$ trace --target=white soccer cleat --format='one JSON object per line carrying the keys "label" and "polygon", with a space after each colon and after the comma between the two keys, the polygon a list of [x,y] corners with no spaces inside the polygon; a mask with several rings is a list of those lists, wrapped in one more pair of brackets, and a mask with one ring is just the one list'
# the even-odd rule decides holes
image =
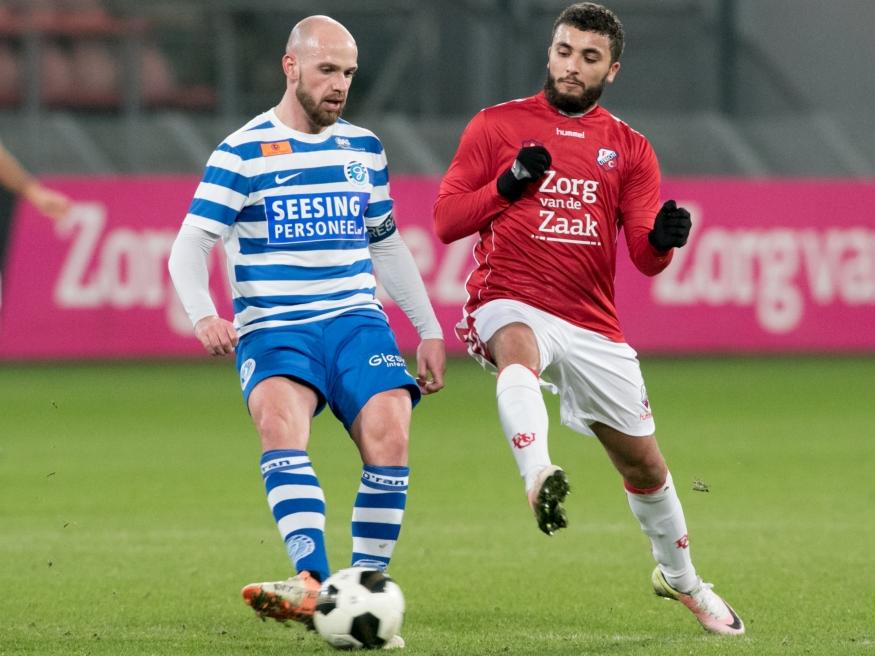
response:
{"label": "white soccer cleat", "polygon": [[311,625],[321,584],[305,570],[295,576],[283,581],[256,583],[245,586],[241,591],[244,601],[263,619],[272,618],[280,622],[291,620]]}
{"label": "white soccer cleat", "polygon": [[700,577],[696,586],[688,593],[682,593],[671,586],[657,565],[652,575],[652,583],[654,591],[658,596],[679,601],[683,604],[692,612],[703,627],[710,632],[723,635],[744,635],[745,629],[743,622],[728,603],[713,591],[712,584],[704,582]]}
{"label": "white soccer cleat", "polygon": [[548,535],[553,535],[556,530],[567,527],[567,518],[563,503],[570,490],[566,472],[556,465],[550,465],[541,470],[528,493],[529,504],[534,512],[539,528]]}

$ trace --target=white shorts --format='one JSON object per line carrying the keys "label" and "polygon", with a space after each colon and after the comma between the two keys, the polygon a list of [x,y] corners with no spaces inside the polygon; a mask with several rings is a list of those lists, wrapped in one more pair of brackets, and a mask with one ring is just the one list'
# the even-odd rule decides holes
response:
{"label": "white shorts", "polygon": [[533,330],[540,354],[540,371],[542,378],[554,385],[560,396],[560,421],[573,430],[589,436],[595,436],[589,425],[598,421],[630,436],[648,436],[655,433],[655,425],[636,353],[628,344],[614,342],[599,334],[573,325],[544,311],[514,300],[501,299],[489,302],[477,309],[457,326],[457,333],[467,343],[469,353],[486,367],[494,370],[494,363],[489,361],[485,344],[501,328],[512,323],[524,323]]}

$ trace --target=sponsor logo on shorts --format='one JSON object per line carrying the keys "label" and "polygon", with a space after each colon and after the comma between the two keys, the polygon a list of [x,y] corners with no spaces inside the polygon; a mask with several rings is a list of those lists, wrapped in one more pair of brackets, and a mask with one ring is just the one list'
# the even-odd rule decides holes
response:
{"label": "sponsor logo on shorts", "polygon": [[536,441],[535,433],[517,433],[511,438],[513,446],[518,449],[522,449],[530,445]]}
{"label": "sponsor logo on shorts", "polygon": [[650,406],[649,400],[646,389],[643,384],[640,389],[641,397],[641,403],[644,409],[644,411],[640,413],[640,420],[644,421],[648,420],[652,418],[652,410]]}
{"label": "sponsor logo on shorts", "polygon": [[399,355],[379,353],[369,357],[368,362],[370,366],[375,367],[383,365],[390,367],[406,367],[406,363],[403,357]]}
{"label": "sponsor logo on shorts", "polygon": [[253,358],[249,358],[241,365],[240,372],[240,377],[241,389],[245,389],[256,367],[256,363]]}
{"label": "sponsor logo on shorts", "polygon": [[298,534],[290,537],[287,542],[287,551],[291,560],[295,562],[309,555],[315,551],[315,541],[310,537],[303,534]]}
{"label": "sponsor logo on shorts", "polygon": [[354,160],[347,163],[344,168],[344,172],[347,180],[353,185],[361,187],[367,186],[369,182],[368,169],[363,163]]}

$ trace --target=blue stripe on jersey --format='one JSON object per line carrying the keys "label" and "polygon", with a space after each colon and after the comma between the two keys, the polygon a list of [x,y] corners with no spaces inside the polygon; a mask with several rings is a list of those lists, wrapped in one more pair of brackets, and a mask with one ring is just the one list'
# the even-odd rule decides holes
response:
{"label": "blue stripe on jersey", "polygon": [[389,179],[388,172],[388,167],[383,168],[378,170],[369,169],[369,173],[370,179],[371,184],[375,186],[383,186],[387,184]]}
{"label": "blue stripe on jersey", "polygon": [[352,521],[352,531],[354,536],[359,538],[389,540],[397,540],[400,533],[400,525],[396,524],[365,522],[360,522]]}
{"label": "blue stripe on jersey", "polygon": [[215,202],[199,198],[194,198],[189,209],[189,213],[195,215],[207,218],[221,223],[225,225],[229,225],[233,224],[238,215],[237,210]]}
{"label": "blue stripe on jersey", "polygon": [[273,123],[269,120],[257,125],[249,127],[246,131],[249,131],[263,129],[269,129],[275,127]]}
{"label": "blue stripe on jersey", "polygon": [[203,182],[210,183],[228,188],[243,195],[248,195],[250,191],[250,181],[247,177],[220,167],[211,166],[207,166],[204,173]]}
{"label": "blue stripe on jersey", "polygon": [[297,322],[304,321],[332,312],[337,312],[352,308],[362,308],[361,302],[344,306],[334,306],[327,308],[323,308],[316,310],[297,310],[274,314],[251,320],[247,322],[247,325],[255,325],[261,323],[273,321],[278,321]]}
{"label": "blue stripe on jersey", "polygon": [[285,244],[270,245],[265,238],[239,238],[240,254],[247,255],[254,255],[268,253],[294,251],[329,250],[344,250],[364,247],[362,239],[348,240],[332,240],[297,243],[293,245]]}
{"label": "blue stripe on jersey", "polygon": [[289,265],[258,265],[250,266],[238,265],[234,267],[235,279],[240,282],[261,281],[314,281],[348,277],[364,273],[373,273],[372,261],[368,259],[363,259],[346,266],[316,267],[305,267]]}
{"label": "blue stripe on jersey", "polygon": [[237,222],[257,222],[266,220],[264,208],[264,204],[257,204],[255,205],[250,205],[243,208],[237,218]]}
{"label": "blue stripe on jersey", "polygon": [[373,203],[370,203],[367,207],[365,214],[366,217],[376,217],[384,215],[388,213],[392,210],[393,204],[393,200],[386,200]]}
{"label": "blue stripe on jersey", "polygon": [[[303,169],[289,169],[253,176],[250,180],[254,189],[260,190],[275,189],[279,187],[337,183],[347,181],[344,165],[329,165],[331,166],[314,167]],[[368,179],[373,186],[384,186],[388,180],[387,168],[376,170],[368,168]],[[288,183],[278,182],[277,177],[281,181],[288,178]]]}
{"label": "blue stripe on jersey", "polygon": [[376,287],[366,288],[342,291],[329,294],[315,295],[258,296],[254,297],[241,297],[233,299],[233,310],[236,315],[249,307],[264,308],[271,308],[285,305],[289,306],[308,303],[317,301],[340,300],[359,294],[365,293],[376,294]]}

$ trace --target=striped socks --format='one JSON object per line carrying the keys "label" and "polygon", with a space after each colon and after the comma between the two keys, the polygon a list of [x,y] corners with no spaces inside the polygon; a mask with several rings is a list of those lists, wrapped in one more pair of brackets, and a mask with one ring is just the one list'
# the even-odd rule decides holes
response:
{"label": "striped socks", "polygon": [[325,513],[325,498],[306,451],[298,450],[272,450],[264,453],[261,458],[261,470],[267,493],[268,502],[291,561],[298,572],[306,570],[321,580],[325,580],[330,573],[324,541]]}
{"label": "striped socks", "polygon": [[385,569],[389,564],[400,530],[406,502],[410,468],[398,466],[382,466],[364,465],[359,488],[355,501],[352,517],[352,534],[353,544],[352,565]]}

